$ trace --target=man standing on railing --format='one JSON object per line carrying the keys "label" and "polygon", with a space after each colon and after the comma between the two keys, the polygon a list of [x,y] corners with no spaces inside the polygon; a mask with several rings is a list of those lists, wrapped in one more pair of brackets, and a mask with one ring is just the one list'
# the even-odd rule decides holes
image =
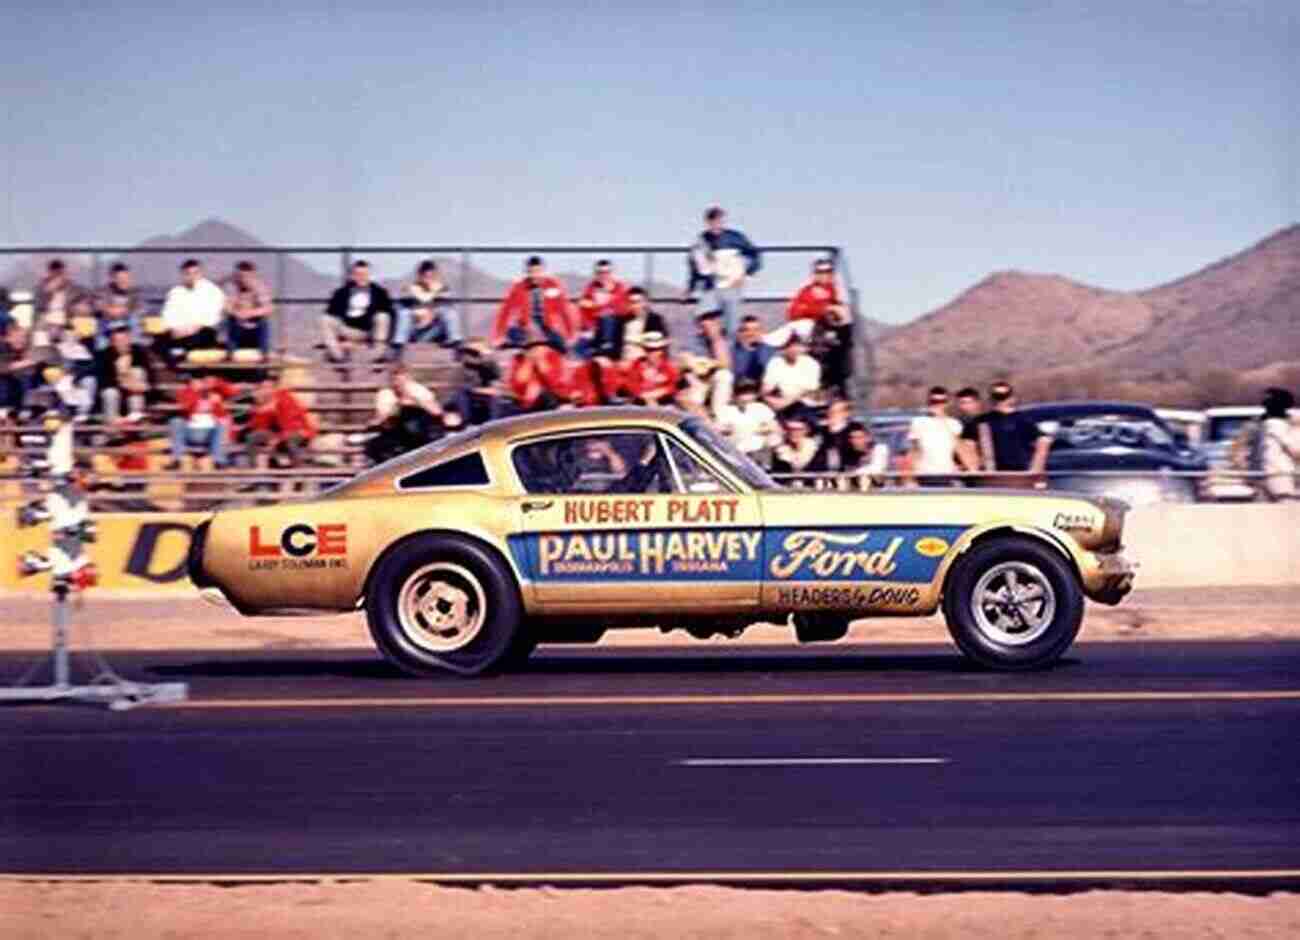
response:
{"label": "man standing on railing", "polygon": [[[357,260],[351,267],[348,281],[332,294],[325,314],[321,318],[322,333],[329,361],[335,363],[346,362],[345,350],[352,341],[365,342],[371,346],[390,343],[395,310],[390,295],[382,285],[372,280],[370,267],[367,261]],[[387,352],[381,352],[374,362],[381,364],[391,361],[393,357]]]}
{"label": "man standing on railing", "polygon": [[[1016,413],[1017,398],[1009,382],[997,381],[990,388],[991,409],[962,430],[959,458],[966,469],[1003,474],[1008,473],[1042,475],[1045,471],[1052,440],[1033,422]],[[1031,487],[1037,485],[1037,476],[1006,476],[987,481],[993,485],[1015,487]]]}
{"label": "man standing on railing", "polygon": [[491,336],[494,345],[500,347],[508,344],[520,347],[539,338],[561,354],[565,353],[574,336],[576,315],[563,282],[546,272],[543,260],[540,256],[531,256],[526,260],[524,277],[514,282],[502,302],[496,316]]}
{"label": "man standing on railing", "polygon": [[160,338],[161,353],[168,363],[174,363],[192,350],[218,347],[217,331],[226,305],[226,294],[215,284],[206,278],[200,262],[195,259],[188,259],[180,266],[181,282],[169,290],[160,315],[165,333]]}
{"label": "man standing on railing", "polygon": [[761,256],[759,251],[742,232],[725,227],[726,213],[722,208],[715,206],[708,209],[704,216],[706,226],[688,252],[688,277],[687,298],[722,311],[724,332],[729,339],[735,337],[742,306],[745,281],[761,269]]}

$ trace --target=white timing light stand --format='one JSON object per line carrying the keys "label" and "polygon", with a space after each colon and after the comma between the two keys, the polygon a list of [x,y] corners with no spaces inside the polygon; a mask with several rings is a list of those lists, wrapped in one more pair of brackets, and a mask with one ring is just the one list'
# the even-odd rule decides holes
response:
{"label": "white timing light stand", "polygon": [[[73,425],[66,417],[48,420],[55,427],[45,461],[32,462],[27,469],[34,476],[42,478],[44,497],[20,506],[17,517],[20,528],[48,524],[52,542],[48,552],[25,551],[18,558],[19,573],[25,577],[45,573],[50,574],[53,605],[52,649],[48,660],[39,660],[15,686],[0,687],[0,703],[35,702],[84,702],[105,704],[112,710],[125,710],[142,705],[177,702],[187,699],[189,689],[185,683],[143,684],[129,681],[117,675],[98,653],[88,651],[98,670],[86,684],[72,684],[69,638],[69,594],[82,592],[97,583],[98,575],[94,562],[85,554],[84,545],[95,540],[95,523],[89,516],[84,490],[73,465]],[[53,681],[48,685],[28,685],[47,663]]]}

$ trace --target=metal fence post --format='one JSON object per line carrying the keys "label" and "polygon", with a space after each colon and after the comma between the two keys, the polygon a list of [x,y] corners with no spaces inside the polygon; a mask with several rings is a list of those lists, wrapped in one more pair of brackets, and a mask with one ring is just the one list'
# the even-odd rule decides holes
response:
{"label": "metal fence post", "polygon": [[[285,283],[286,279],[286,259],[284,251],[276,251],[276,281],[275,290],[276,304],[280,303],[286,295]],[[277,311],[275,318],[276,340],[282,360],[288,351],[287,330],[284,309]]]}

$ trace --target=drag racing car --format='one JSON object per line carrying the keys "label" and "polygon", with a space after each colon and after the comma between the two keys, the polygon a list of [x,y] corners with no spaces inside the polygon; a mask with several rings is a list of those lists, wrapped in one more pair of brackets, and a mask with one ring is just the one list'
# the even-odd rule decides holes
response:
{"label": "drag racing car", "polygon": [[206,594],[248,615],[364,610],[377,648],[405,672],[476,674],[521,662],[540,643],[595,642],[611,627],[683,628],[696,637],[735,636],[755,622],[786,622],[801,642],[837,640],[861,617],[930,615],[941,608],[955,642],[967,656],[986,667],[1014,670],[1044,667],[1062,656],[1080,630],[1085,598],[1115,605],[1130,591],[1134,568],[1120,553],[1125,503],[1070,494],[952,489],[859,492],[783,489],[704,421],[666,408],[621,407],[549,412],[499,420],[450,436],[369,470],[314,500],[217,512],[197,527],[188,560],[189,578]]}

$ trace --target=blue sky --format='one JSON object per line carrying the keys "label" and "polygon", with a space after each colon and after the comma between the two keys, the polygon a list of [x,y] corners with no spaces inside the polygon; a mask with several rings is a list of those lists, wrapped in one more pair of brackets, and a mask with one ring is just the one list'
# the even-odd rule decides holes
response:
{"label": "blue sky", "polygon": [[[826,241],[846,247],[868,314],[896,322],[934,308],[994,269],[1054,272],[1108,288],[1140,288],[1182,275],[1300,219],[1300,17],[1294,3],[1241,0],[1096,3],[637,3],[369,3],[78,4],[50,0],[7,17],[0,39],[5,134],[0,143],[0,243],[131,243],[218,215],[274,243],[678,243],[690,240],[704,206],[718,201],[756,242]],[[781,290],[792,273],[775,271],[763,286]]]}

